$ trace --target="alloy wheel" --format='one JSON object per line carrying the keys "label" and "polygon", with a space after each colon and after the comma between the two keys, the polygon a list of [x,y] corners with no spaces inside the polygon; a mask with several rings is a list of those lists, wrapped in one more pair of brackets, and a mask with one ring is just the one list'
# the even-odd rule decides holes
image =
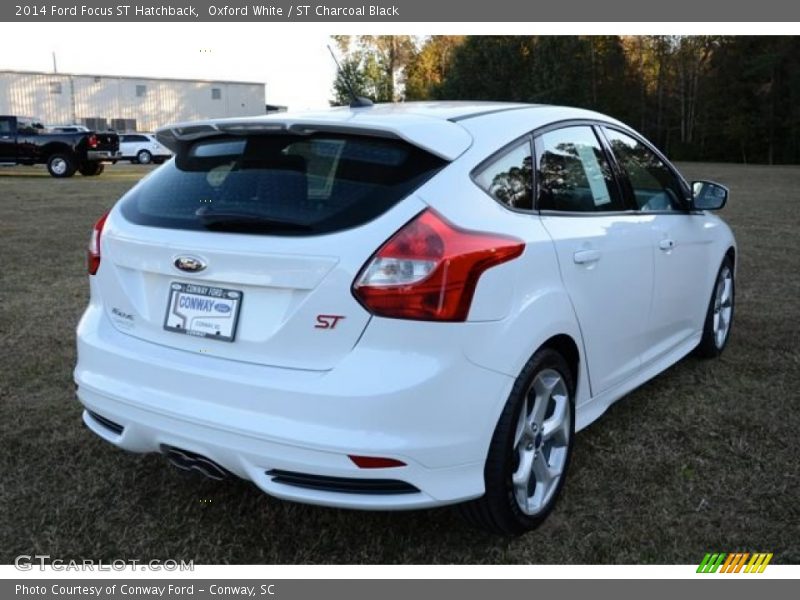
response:
{"label": "alloy wheel", "polygon": [[714,301],[713,324],[714,339],[717,348],[723,348],[730,330],[731,320],[733,309],[733,276],[729,266],[723,266],[720,272],[716,285],[715,297]]}
{"label": "alloy wheel", "polygon": [[527,515],[534,516],[547,507],[564,473],[567,461],[571,432],[571,405],[568,388],[563,378],[555,369],[544,369],[535,377],[528,390],[518,419],[514,441],[514,467],[512,481],[515,499],[521,511]]}

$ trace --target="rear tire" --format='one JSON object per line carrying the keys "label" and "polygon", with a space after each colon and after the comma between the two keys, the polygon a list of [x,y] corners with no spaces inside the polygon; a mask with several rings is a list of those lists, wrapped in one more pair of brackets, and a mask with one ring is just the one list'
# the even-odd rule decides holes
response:
{"label": "rear tire", "polygon": [[57,178],[67,178],[73,176],[76,171],[77,166],[73,157],[67,154],[58,153],[50,156],[47,161],[47,169],[51,176]]}
{"label": "rear tire", "polygon": [[575,388],[574,377],[565,359],[557,352],[548,347],[538,351],[528,362],[517,379],[493,435],[484,469],[485,495],[460,506],[461,513],[469,522],[490,532],[503,535],[519,535],[534,529],[542,523],[554,507],[564,483],[572,452],[575,424],[574,398]]}
{"label": "rear tire", "polygon": [[726,256],[723,260],[717,275],[707,311],[701,340],[695,351],[696,355],[702,358],[717,358],[725,348],[729,339],[733,321],[735,301],[735,288],[734,265],[730,256]]}
{"label": "rear tire", "polygon": [[104,165],[99,162],[87,162],[80,165],[79,172],[84,176],[97,176],[104,172]]}
{"label": "rear tire", "polygon": [[139,164],[146,165],[151,163],[153,158],[151,153],[147,150],[140,150],[136,156],[136,162]]}

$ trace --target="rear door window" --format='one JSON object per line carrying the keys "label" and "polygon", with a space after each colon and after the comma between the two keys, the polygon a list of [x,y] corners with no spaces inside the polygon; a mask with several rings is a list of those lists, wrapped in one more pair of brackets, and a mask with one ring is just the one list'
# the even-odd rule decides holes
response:
{"label": "rear door window", "polygon": [[307,136],[273,134],[206,139],[180,149],[175,159],[154,172],[126,195],[121,208],[125,217],[136,224],[181,229],[203,229],[287,235],[303,235],[332,232],[360,225],[384,213],[445,165],[445,161],[403,141],[362,136],[316,134]]}
{"label": "rear door window", "polygon": [[538,186],[537,204],[540,210],[572,212],[597,212],[620,211],[626,209],[617,184],[601,146],[591,127],[587,126],[572,126],[547,132],[536,138],[536,179]]}

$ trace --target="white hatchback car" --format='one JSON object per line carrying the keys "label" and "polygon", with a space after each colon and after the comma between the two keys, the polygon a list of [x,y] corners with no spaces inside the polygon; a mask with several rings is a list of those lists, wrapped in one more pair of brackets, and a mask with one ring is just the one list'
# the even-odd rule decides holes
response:
{"label": "white hatchback car", "polygon": [[133,452],[163,452],[178,466],[218,478],[230,473],[251,480],[268,494],[295,501],[361,509],[409,509],[459,503],[473,522],[500,533],[517,534],[535,527],[550,511],[563,484],[576,432],[598,418],[612,403],[694,350],[711,358],[726,346],[733,314],[736,245],[730,229],[709,211],[724,206],[728,190],[710,181],[689,185],[659,151],[626,125],[591,111],[551,106],[454,102],[387,105],[176,125],[160,131],[158,138],[175,151],[176,159],[145,177],[95,226],[89,252],[91,300],[77,330],[78,362],[75,372],[85,425],[105,440]]}
{"label": "white hatchback car", "polygon": [[149,163],[161,164],[167,160],[172,156],[172,152],[160,143],[153,134],[143,133],[123,133],[119,135],[120,143],[120,159],[129,161],[135,164],[151,164]]}

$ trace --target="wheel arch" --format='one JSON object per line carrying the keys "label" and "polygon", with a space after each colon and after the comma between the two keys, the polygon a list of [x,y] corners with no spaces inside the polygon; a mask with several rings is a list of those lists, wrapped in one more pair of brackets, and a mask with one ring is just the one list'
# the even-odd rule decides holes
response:
{"label": "wheel arch", "polygon": [[477,340],[464,349],[471,361],[486,368],[501,372],[516,378],[533,355],[543,347],[550,347],[562,354],[570,365],[576,386],[576,406],[591,398],[590,384],[581,331],[570,299],[565,290],[554,287],[530,299],[521,311],[517,312],[514,318],[506,319],[500,327],[488,325],[493,330],[491,335],[472,336]]}
{"label": "wheel arch", "polygon": [[727,250],[724,257],[730,258],[735,272],[736,272],[737,260],[737,251],[735,246],[731,245]]}
{"label": "wheel arch", "polygon": [[557,334],[545,341],[536,351],[537,353],[540,349],[549,348],[559,353],[565,360],[570,368],[571,374],[576,385],[580,377],[580,371],[581,354],[577,343],[569,334]]}

